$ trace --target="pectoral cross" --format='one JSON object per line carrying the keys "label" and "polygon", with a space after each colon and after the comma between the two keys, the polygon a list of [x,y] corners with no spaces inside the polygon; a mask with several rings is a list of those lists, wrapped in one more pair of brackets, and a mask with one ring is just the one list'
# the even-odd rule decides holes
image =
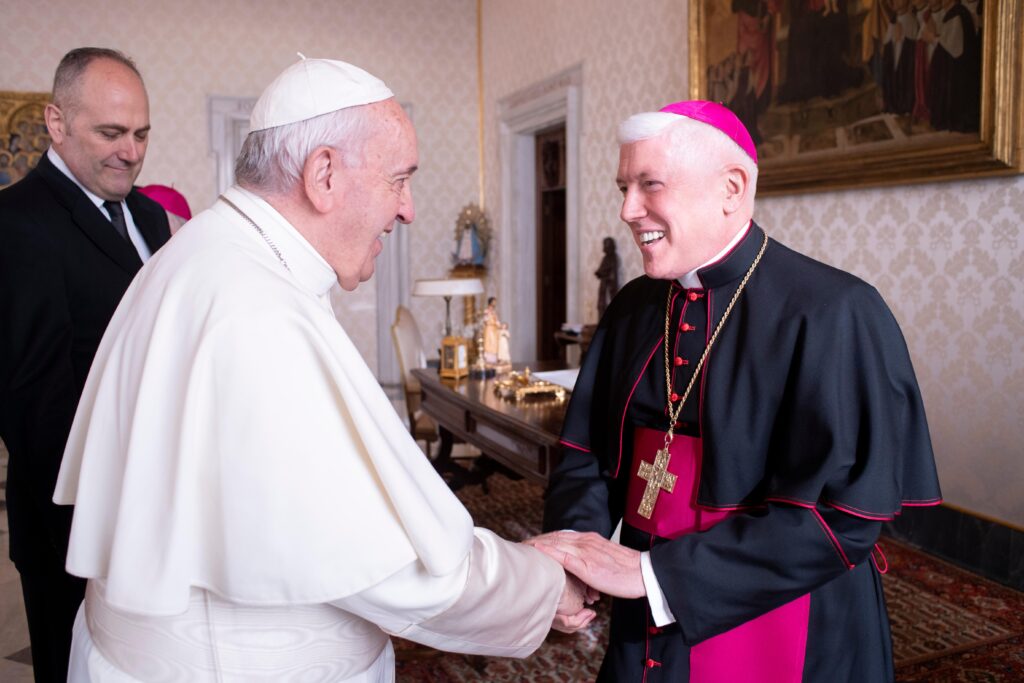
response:
{"label": "pectoral cross", "polygon": [[667,446],[657,451],[653,465],[645,460],[640,462],[637,475],[647,482],[638,511],[640,515],[646,519],[650,519],[660,490],[664,490],[670,493],[673,491],[678,476],[667,471],[670,454]]}

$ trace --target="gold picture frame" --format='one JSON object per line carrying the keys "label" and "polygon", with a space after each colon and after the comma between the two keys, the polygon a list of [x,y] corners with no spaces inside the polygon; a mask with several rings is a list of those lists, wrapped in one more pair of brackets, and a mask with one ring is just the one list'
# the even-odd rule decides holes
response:
{"label": "gold picture frame", "polygon": [[[896,81],[887,67],[899,61],[898,55],[886,64],[883,22],[896,23],[897,9],[905,0],[689,0],[690,98],[718,100],[736,111],[755,135],[759,156],[758,194],[774,195],[852,187],[890,185],[1024,173],[1024,0],[981,0],[977,57],[981,67],[973,130],[954,131],[915,110],[901,115],[890,82]],[[841,64],[821,90],[797,87],[803,79],[801,74],[828,67],[821,64]],[[808,29],[808,7],[820,6],[814,18],[824,25],[827,15],[841,40],[831,40]],[[848,51],[841,63],[820,57],[828,43]],[[797,35],[816,48],[801,53]],[[859,66],[863,76],[858,86],[842,85],[855,80]],[[837,87],[847,87],[839,96],[824,91]],[[927,76],[916,75],[915,87],[920,89]],[[914,101],[934,101],[927,92]],[[950,0],[912,0],[924,4]],[[960,96],[957,105],[974,100]]]}
{"label": "gold picture frame", "polygon": [[50,93],[36,93],[0,91],[0,189],[13,184],[25,176],[38,162],[49,146],[50,140],[43,116],[43,112],[50,99]]}

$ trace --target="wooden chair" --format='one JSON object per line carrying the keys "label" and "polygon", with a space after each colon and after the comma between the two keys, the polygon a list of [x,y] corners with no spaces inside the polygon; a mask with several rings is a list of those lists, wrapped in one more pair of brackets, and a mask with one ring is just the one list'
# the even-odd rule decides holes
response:
{"label": "wooden chair", "polygon": [[428,458],[430,457],[431,444],[438,439],[437,423],[420,409],[421,399],[421,388],[419,382],[412,373],[412,369],[426,367],[426,360],[421,335],[415,319],[409,309],[401,305],[397,307],[395,321],[391,327],[392,337],[399,361],[404,395],[411,433],[417,441],[424,441]]}
{"label": "wooden chair", "polygon": [[583,358],[587,352],[595,332],[597,328],[597,324],[589,324],[583,326],[580,337],[581,357],[580,361],[582,362]]}

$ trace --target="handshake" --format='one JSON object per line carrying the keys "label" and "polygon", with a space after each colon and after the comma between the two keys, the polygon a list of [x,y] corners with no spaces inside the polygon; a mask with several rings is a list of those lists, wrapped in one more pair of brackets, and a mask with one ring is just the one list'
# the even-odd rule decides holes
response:
{"label": "handshake", "polygon": [[638,598],[646,595],[641,569],[640,552],[614,543],[595,533],[587,532],[557,531],[527,539],[524,543],[541,551],[562,565],[567,574],[565,587],[551,628],[566,633],[573,633],[587,626],[596,617],[596,612],[588,606],[596,602],[601,593],[622,598]]}

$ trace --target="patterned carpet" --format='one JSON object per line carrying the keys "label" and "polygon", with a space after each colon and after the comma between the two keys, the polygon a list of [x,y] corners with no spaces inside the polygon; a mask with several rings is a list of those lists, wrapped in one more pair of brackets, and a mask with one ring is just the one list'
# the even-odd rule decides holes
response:
{"label": "patterned carpet", "polygon": [[[882,544],[891,569],[883,579],[891,617],[898,682],[909,683],[1007,683],[1024,681],[1024,594],[983,579],[887,538]],[[598,617],[586,631],[573,636],[552,633],[537,653],[525,660],[447,654],[404,641],[395,640],[398,681],[439,683],[471,681],[558,683],[594,680],[600,664],[608,626],[606,598]],[[468,486],[456,492],[472,514],[477,525],[489,527],[507,539],[522,539],[540,531],[542,487],[522,480],[514,481],[497,474],[490,478],[490,495],[484,494],[479,486]]]}

